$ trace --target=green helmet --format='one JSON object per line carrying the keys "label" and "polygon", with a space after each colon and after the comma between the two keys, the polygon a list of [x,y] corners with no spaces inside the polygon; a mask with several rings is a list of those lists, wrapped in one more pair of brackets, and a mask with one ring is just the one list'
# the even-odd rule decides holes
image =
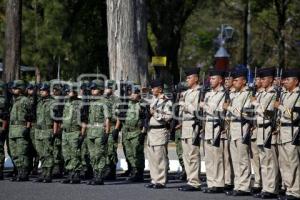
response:
{"label": "green helmet", "polygon": [[105,88],[115,90],[117,89],[117,86],[116,81],[112,80],[107,80],[106,83]]}
{"label": "green helmet", "polygon": [[15,89],[19,89],[24,90],[26,87],[26,83],[22,80],[15,80],[13,83],[12,88]]}
{"label": "green helmet", "polygon": [[90,89],[97,89],[104,90],[104,87],[105,85],[103,80],[99,80],[95,79],[97,80],[93,80],[90,86]]}

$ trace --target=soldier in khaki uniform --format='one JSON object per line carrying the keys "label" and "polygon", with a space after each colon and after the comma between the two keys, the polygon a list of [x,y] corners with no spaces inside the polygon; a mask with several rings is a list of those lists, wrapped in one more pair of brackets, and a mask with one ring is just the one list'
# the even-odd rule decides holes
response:
{"label": "soldier in khaki uniform", "polygon": [[187,185],[178,188],[178,190],[183,191],[197,191],[201,190],[200,183],[200,171],[201,169],[200,150],[199,146],[193,145],[193,139],[195,137],[197,130],[194,130],[193,126],[195,122],[195,114],[198,109],[200,87],[199,84],[199,69],[195,68],[189,69],[185,72],[187,77],[188,91],[184,92],[182,100],[180,103],[180,111],[182,118],[182,134],[181,139],[182,143],[183,155],[184,164],[187,176]]}
{"label": "soldier in khaki uniform", "polygon": [[[203,189],[203,193],[222,193],[225,185],[224,180],[224,170],[223,147],[223,143],[220,142],[221,138],[222,127],[221,120],[223,116],[223,105],[225,98],[225,90],[222,84],[223,80],[224,72],[215,70],[211,70],[209,76],[210,74],[210,84],[211,90],[206,93],[204,101],[200,103],[200,107],[202,107],[205,113],[205,133],[204,140],[205,156],[205,160],[207,183],[207,188]],[[219,142],[214,142],[218,140]]]}
{"label": "soldier in khaki uniform", "polygon": [[167,124],[171,120],[172,116],[172,102],[168,97],[163,94],[163,86],[162,82],[158,80],[154,80],[151,84],[152,91],[153,97],[152,101],[150,105],[150,110],[151,116],[149,124],[149,129],[147,135],[147,146],[149,165],[150,169],[151,183],[146,185],[147,188],[159,189],[164,188],[167,182],[168,161],[167,148],[168,141],[169,135],[169,131],[167,128]]}
{"label": "soldier in khaki uniform", "polygon": [[272,133],[271,121],[274,120],[270,114],[270,113],[274,112],[274,104],[276,97],[276,92],[272,84],[275,73],[275,68],[268,68],[266,69],[262,69],[258,74],[261,80],[262,87],[264,90],[260,94],[260,95],[252,99],[252,103],[255,107],[257,124],[257,144],[259,152],[259,160],[261,165],[262,183],[263,185],[262,192],[254,195],[255,197],[262,198],[276,198],[278,191],[278,184],[279,172],[277,154],[276,142],[276,138],[274,136],[273,139],[271,149],[264,147],[264,143],[268,135]]}
{"label": "soldier in khaki uniform", "polygon": [[[254,174],[254,181],[253,186],[251,189],[251,193],[254,194],[260,193],[262,188],[262,187],[261,166],[259,156],[259,152],[257,144],[257,133],[258,129],[256,125],[253,129],[251,139],[251,148],[250,152],[251,166],[253,170]],[[258,75],[255,79],[256,95],[256,99],[260,99],[263,92],[264,92],[264,88],[263,88],[261,83],[261,79]]]}
{"label": "soldier in khaki uniform", "polygon": [[[227,191],[232,191],[234,188],[234,180],[233,167],[230,150],[230,142],[229,123],[229,119],[228,121],[227,116],[225,113],[225,119],[224,128],[225,128],[224,132],[221,137],[222,139],[224,150],[223,149],[224,163],[224,177],[225,185],[224,190]],[[230,70],[225,73],[225,83],[224,85],[226,89],[225,101],[229,101],[233,97],[235,89],[234,89],[233,85],[232,70]],[[229,99],[227,99],[226,95],[228,95]]]}
{"label": "soldier in khaki uniform", "polygon": [[275,102],[274,107],[279,109],[280,125],[278,139],[278,151],[279,155],[278,158],[280,170],[282,176],[283,182],[286,188],[286,196],[282,196],[280,199],[300,199],[300,168],[299,147],[294,143],[293,138],[298,131],[299,127],[299,114],[300,100],[299,77],[299,72],[295,70],[290,69],[285,71],[284,72],[282,78],[284,78],[283,84],[286,90],[282,95],[279,102]]}
{"label": "soldier in khaki uniform", "polygon": [[235,71],[233,74],[233,85],[236,90],[234,96],[231,100],[230,104],[224,102],[223,108],[228,112],[230,119],[230,135],[231,139],[230,148],[233,164],[235,178],[234,179],[234,192],[228,191],[226,193],[227,195],[240,196],[250,195],[251,170],[250,161],[249,150],[249,145],[245,143],[243,138],[247,135],[247,131],[249,131],[249,125],[245,118],[245,111],[250,109],[250,99],[251,93],[246,85],[247,81],[247,72],[243,71]]}

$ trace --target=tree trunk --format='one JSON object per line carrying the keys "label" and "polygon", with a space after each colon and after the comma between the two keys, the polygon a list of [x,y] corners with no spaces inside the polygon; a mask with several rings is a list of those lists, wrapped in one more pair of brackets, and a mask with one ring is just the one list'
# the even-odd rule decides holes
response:
{"label": "tree trunk", "polygon": [[147,40],[146,21],[144,12],[145,6],[145,0],[107,0],[108,43],[108,50],[110,73],[110,78],[116,80],[129,80],[138,83],[146,84],[148,78],[147,63],[148,59],[147,50]]}
{"label": "tree trunk", "polygon": [[20,70],[21,48],[21,32],[22,28],[21,24],[22,8],[22,0],[9,0],[7,1],[6,10],[6,17],[5,40],[5,44],[4,61],[3,80],[7,82],[15,79],[19,79],[20,77]]}

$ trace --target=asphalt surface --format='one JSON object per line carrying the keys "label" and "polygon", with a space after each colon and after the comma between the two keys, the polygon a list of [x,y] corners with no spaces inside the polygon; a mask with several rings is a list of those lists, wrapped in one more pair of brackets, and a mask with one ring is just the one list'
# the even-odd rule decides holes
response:
{"label": "asphalt surface", "polygon": [[[145,188],[144,186],[150,179],[145,180],[145,183],[139,183],[135,184],[131,183],[126,183],[124,178],[118,177],[117,181],[110,181],[105,182],[105,185],[99,186],[91,186],[84,184],[87,182],[84,182],[78,185],[61,184],[59,179],[55,179],[52,183],[46,184],[42,183],[24,182],[11,182],[7,177],[4,181],[0,181],[0,200],[95,200],[105,200],[109,199],[116,200],[185,200],[198,200],[202,199],[209,200],[217,200],[221,199],[236,200],[242,200],[255,199],[251,197],[229,197],[224,194],[205,194],[201,192],[181,192],[177,190],[178,186],[185,184],[183,182],[175,180],[170,180],[165,189],[157,190]],[[170,179],[174,179],[174,176],[170,176]],[[34,176],[30,178],[33,180]]]}

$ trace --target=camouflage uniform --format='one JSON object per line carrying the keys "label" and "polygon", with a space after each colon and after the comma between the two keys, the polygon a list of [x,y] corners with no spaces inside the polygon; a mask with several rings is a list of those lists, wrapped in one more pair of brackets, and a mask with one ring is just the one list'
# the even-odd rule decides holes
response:
{"label": "camouflage uniform", "polygon": [[[28,110],[30,110],[30,104],[29,99],[22,94],[15,97],[13,106],[11,112],[10,116],[10,120],[9,131],[10,129],[9,138],[10,150],[13,163],[14,163],[18,173],[17,179],[12,179],[19,181],[27,181],[29,172],[29,142],[30,138],[29,133],[29,128],[27,128],[27,122],[26,118],[28,114]],[[14,89],[18,89],[25,90],[25,83],[20,80],[15,80],[13,86]]]}
{"label": "camouflage uniform", "polygon": [[[103,175],[106,164],[107,146],[108,133],[104,133],[106,128],[105,125],[106,120],[111,119],[111,112],[107,104],[107,99],[101,96],[94,97],[90,102],[89,111],[89,119],[88,124],[89,126],[87,130],[87,138],[88,149],[90,154],[91,162],[94,172],[94,179],[88,183],[94,185],[103,185]],[[97,89],[104,90],[104,85],[103,81],[93,80],[91,88],[93,89]]]}
{"label": "camouflage uniform", "polygon": [[[35,132],[35,141],[37,150],[41,163],[42,173],[40,177],[35,182],[52,182],[52,172],[54,164],[53,153],[54,136],[53,131],[53,116],[52,118],[54,104],[54,100],[49,96],[45,97],[42,97],[37,106],[37,118]],[[39,90],[50,90],[49,85],[44,83]]]}
{"label": "camouflage uniform", "polygon": [[62,142],[62,151],[64,159],[64,164],[65,168],[69,173],[69,177],[63,183],[80,183],[81,160],[81,153],[80,148],[81,150],[80,137],[81,133],[80,132],[81,128],[79,118],[79,114],[81,102],[76,96],[68,99],[64,107],[63,116],[63,122],[62,129],[63,127]]}

